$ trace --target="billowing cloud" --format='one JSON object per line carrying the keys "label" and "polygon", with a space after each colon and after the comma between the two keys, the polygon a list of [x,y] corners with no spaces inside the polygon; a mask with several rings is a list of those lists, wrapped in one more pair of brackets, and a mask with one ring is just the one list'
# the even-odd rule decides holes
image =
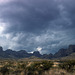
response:
{"label": "billowing cloud", "polygon": [[42,53],[54,53],[59,49],[63,47],[65,48],[70,44],[75,44],[75,34],[74,36],[75,28],[75,15],[74,11],[75,7],[74,3],[75,1],[73,0],[1,0],[0,3],[0,45],[4,47],[4,49],[10,48],[16,50],[24,49],[29,52],[32,52],[38,49]]}

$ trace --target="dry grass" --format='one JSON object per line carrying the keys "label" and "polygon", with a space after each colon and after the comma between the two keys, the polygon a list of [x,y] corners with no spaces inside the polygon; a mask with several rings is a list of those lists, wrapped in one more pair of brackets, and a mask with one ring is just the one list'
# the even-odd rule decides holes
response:
{"label": "dry grass", "polygon": [[[38,64],[43,61],[43,60],[38,61],[39,59],[38,60],[36,59],[36,61],[33,61],[33,60],[32,61],[30,60],[29,61],[27,60],[27,61],[24,60],[23,62],[22,60],[21,61],[19,60],[19,61],[17,61],[15,60],[15,61],[12,61],[12,60],[3,60],[3,61],[0,61],[0,69],[1,69],[1,67],[7,66],[8,71],[9,70],[9,74],[7,73],[5,75],[75,75],[75,72],[72,73],[72,72],[69,72],[64,69],[63,69],[59,67],[60,62],[57,62],[57,61],[52,61],[54,65],[49,69],[48,70],[43,70],[43,68],[41,68],[41,67],[44,67],[40,65],[40,67],[39,66],[35,66],[38,67],[39,69],[35,68],[35,69],[38,69],[34,71],[31,72],[35,72],[33,74],[28,74],[28,70],[27,70],[27,67],[31,66],[33,64],[37,62]],[[41,70],[43,70],[41,74],[39,74],[39,72],[37,70],[41,71]],[[2,72],[0,72],[0,75],[3,75]],[[24,65],[26,65],[25,67]],[[40,70],[40,69],[42,69]],[[48,60],[49,61],[49,60]],[[46,66],[45,66],[46,67]]]}

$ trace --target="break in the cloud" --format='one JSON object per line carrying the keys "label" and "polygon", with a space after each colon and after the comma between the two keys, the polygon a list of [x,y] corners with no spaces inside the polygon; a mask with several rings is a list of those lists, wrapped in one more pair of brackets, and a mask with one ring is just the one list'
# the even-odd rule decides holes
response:
{"label": "break in the cloud", "polygon": [[0,0],[0,45],[4,47],[4,49],[10,48],[16,50],[24,49],[29,52],[34,52],[32,51],[38,50],[42,53],[54,53],[59,49],[63,47],[65,48],[70,44],[75,44],[75,34],[74,36],[75,28],[75,15],[74,11],[75,7],[74,3],[75,1],[73,0]]}

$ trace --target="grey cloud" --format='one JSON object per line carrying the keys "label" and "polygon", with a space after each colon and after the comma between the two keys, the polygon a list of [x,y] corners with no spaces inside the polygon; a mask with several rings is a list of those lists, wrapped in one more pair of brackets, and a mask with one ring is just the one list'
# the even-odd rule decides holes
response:
{"label": "grey cloud", "polygon": [[[74,13],[74,1],[72,0],[63,0],[59,1],[51,0],[20,0],[12,0],[14,1],[3,4],[0,5],[0,17],[6,24],[5,32],[0,35],[0,40],[1,44],[0,45],[3,45],[4,49],[9,48],[13,48],[11,49],[17,50],[24,49],[29,52],[35,51],[38,47],[41,47],[42,49],[41,53],[54,53],[61,48],[65,48],[70,44],[75,44],[75,37],[74,33],[75,31],[74,18],[75,20]],[[6,42],[1,42],[4,41]]]}

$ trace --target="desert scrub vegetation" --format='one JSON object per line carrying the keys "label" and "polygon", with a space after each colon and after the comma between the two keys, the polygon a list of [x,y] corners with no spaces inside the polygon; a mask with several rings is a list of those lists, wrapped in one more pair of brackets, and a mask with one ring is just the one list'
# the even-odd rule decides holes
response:
{"label": "desert scrub vegetation", "polygon": [[[55,60],[51,61],[49,60],[35,61],[24,61],[26,60],[22,61],[14,61],[10,60],[12,61],[6,60],[8,61],[0,61],[0,75],[75,75],[74,71],[75,69],[75,61],[74,60],[70,61],[71,60],[67,61],[53,61]],[[55,65],[57,66],[54,66]],[[74,73],[71,73],[72,72]]]}
{"label": "desert scrub vegetation", "polygon": [[[49,70],[50,68],[52,68],[53,65],[53,62],[50,61],[37,61],[37,62],[36,61],[32,61],[32,62],[25,62],[25,61],[11,61],[11,62],[10,61],[2,61],[3,63],[0,63],[0,66],[2,64],[2,66],[0,67],[0,75],[42,75],[43,72]],[[4,64],[3,64],[4,63]]]}
{"label": "desert scrub vegetation", "polygon": [[66,61],[61,64],[59,64],[59,67],[62,69],[64,69],[68,72],[75,72],[75,60],[70,60]]}
{"label": "desert scrub vegetation", "polygon": [[35,62],[28,67],[27,66],[28,74],[29,75],[42,75],[43,72],[50,69],[51,67],[52,69],[53,63],[54,62],[48,61],[43,61],[39,62]]}

